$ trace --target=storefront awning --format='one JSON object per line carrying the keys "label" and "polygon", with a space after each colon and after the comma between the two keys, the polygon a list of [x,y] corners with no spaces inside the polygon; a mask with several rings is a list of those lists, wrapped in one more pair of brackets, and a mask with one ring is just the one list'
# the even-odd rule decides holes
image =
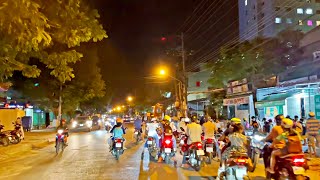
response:
{"label": "storefront awning", "polygon": [[273,94],[269,95],[260,101],[255,103],[256,108],[270,107],[275,106],[281,106],[285,105],[285,100],[289,97],[293,96],[293,95],[297,94],[296,92],[293,92],[289,93]]}

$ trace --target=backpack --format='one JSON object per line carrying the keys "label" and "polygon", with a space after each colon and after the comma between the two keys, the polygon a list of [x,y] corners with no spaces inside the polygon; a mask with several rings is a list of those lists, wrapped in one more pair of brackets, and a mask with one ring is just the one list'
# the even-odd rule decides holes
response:
{"label": "backpack", "polygon": [[298,135],[292,136],[289,135],[288,138],[287,146],[288,148],[288,152],[291,153],[302,153],[302,145]]}

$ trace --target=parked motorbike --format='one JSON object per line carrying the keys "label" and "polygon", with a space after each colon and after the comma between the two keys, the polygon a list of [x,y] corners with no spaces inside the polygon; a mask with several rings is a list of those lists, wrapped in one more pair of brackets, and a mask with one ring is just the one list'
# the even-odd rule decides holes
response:
{"label": "parked motorbike", "polygon": [[250,143],[249,156],[251,159],[253,164],[253,168],[252,168],[251,172],[255,172],[254,171],[259,160],[262,156],[263,151],[265,144],[265,143],[261,141],[266,138],[265,137],[265,136],[257,134],[256,134],[250,138]]}
{"label": "parked motorbike", "polygon": [[123,146],[123,144],[124,140],[120,138],[115,138],[113,144],[112,150],[111,152],[113,156],[114,156],[116,160],[119,160],[120,155],[122,155],[124,151]]}
{"label": "parked motorbike", "polygon": [[141,133],[141,131],[137,129],[135,129],[134,133],[134,137],[136,141],[136,144],[140,143],[138,142],[142,140]]}
{"label": "parked motorbike", "polygon": [[208,164],[211,164],[212,159],[215,158],[217,153],[216,152],[216,147],[215,140],[211,138],[207,138],[204,142],[205,142],[204,144],[205,156],[206,154]]}
{"label": "parked motorbike", "polygon": [[21,126],[23,125],[16,123],[12,122],[12,123],[14,126],[14,131],[13,129],[10,133],[11,135],[14,139],[15,141],[16,139],[17,143],[21,142],[21,141],[23,137],[22,138],[23,134],[22,136]]}
{"label": "parked motorbike", "polygon": [[57,131],[56,138],[56,144],[55,146],[56,150],[56,154],[59,154],[60,149],[62,151],[64,151],[64,149],[66,146],[65,141],[65,137],[64,130],[60,129]]}
{"label": "parked motorbike", "polygon": [[[162,142],[162,151],[161,155],[163,159],[164,159],[166,164],[169,164],[170,163],[170,159],[175,156],[175,154],[173,146],[172,136],[165,136]],[[175,160],[175,164],[176,166],[176,162]]]}
{"label": "parked motorbike", "polygon": [[275,170],[275,174],[271,174],[268,172],[266,172],[266,178],[269,179],[273,179],[278,180],[283,179],[298,180],[302,180],[309,179],[309,177],[305,176],[306,172],[308,168],[307,161],[304,154],[291,154],[280,157],[277,157],[276,160]]}
{"label": "parked motorbike", "polygon": [[248,157],[246,153],[244,154],[243,154],[235,152],[230,154],[230,158],[226,161],[225,170],[225,171],[220,174],[220,179],[231,180],[249,180],[247,165],[248,165]]}
{"label": "parked motorbike", "polygon": [[6,133],[1,132],[4,127],[3,125],[0,125],[0,144],[1,144],[6,147],[7,146],[10,144],[8,136]]}

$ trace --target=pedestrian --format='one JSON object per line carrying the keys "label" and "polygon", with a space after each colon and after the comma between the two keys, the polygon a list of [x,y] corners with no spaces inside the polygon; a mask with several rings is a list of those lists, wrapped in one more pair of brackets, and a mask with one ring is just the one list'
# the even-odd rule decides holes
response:
{"label": "pedestrian", "polygon": [[251,119],[251,125],[253,128],[253,133],[255,133],[259,131],[260,126],[258,122],[257,121],[255,116],[252,116]]}
{"label": "pedestrian", "polygon": [[308,140],[308,151],[310,156],[315,156],[316,154],[316,145],[319,146],[319,142],[320,138],[319,134],[320,126],[320,121],[315,118],[315,114],[314,112],[310,112],[309,115],[310,118],[307,120],[306,125],[306,132]]}
{"label": "pedestrian", "polygon": [[264,127],[264,132],[266,133],[270,133],[271,126],[270,125],[270,121],[267,121],[265,117],[264,120],[265,118]]}
{"label": "pedestrian", "polygon": [[302,124],[299,122],[299,118],[296,114],[294,117],[293,123],[294,121],[293,129],[300,133],[301,136],[303,133],[303,129]]}
{"label": "pedestrian", "polygon": [[22,121],[20,117],[18,117],[16,121],[16,123],[20,125],[20,129],[22,137],[21,137],[24,141],[24,136],[25,138],[24,134],[24,130],[22,125]]}

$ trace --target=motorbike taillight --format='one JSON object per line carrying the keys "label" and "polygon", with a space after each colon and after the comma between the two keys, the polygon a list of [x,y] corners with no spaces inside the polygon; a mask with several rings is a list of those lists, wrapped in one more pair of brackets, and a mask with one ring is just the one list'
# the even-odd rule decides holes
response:
{"label": "motorbike taillight", "polygon": [[208,144],[212,144],[213,143],[213,139],[207,139],[206,142]]}
{"label": "motorbike taillight", "polygon": [[236,158],[238,159],[234,159],[234,162],[237,164],[243,165],[247,163],[248,160],[243,158]]}
{"label": "motorbike taillight", "polygon": [[202,149],[202,143],[197,143],[197,147],[198,149]]}
{"label": "motorbike taillight", "polygon": [[151,141],[154,139],[151,137],[149,137],[148,140]]}
{"label": "motorbike taillight", "polygon": [[117,144],[118,143],[121,143],[123,141],[120,139],[116,139]]}
{"label": "motorbike taillight", "polygon": [[293,165],[296,166],[303,166],[304,165],[306,161],[305,162],[305,158],[301,157],[293,157],[292,160]]}
{"label": "motorbike taillight", "polygon": [[171,140],[167,139],[166,141],[165,139],[165,142],[168,146],[171,142]]}

